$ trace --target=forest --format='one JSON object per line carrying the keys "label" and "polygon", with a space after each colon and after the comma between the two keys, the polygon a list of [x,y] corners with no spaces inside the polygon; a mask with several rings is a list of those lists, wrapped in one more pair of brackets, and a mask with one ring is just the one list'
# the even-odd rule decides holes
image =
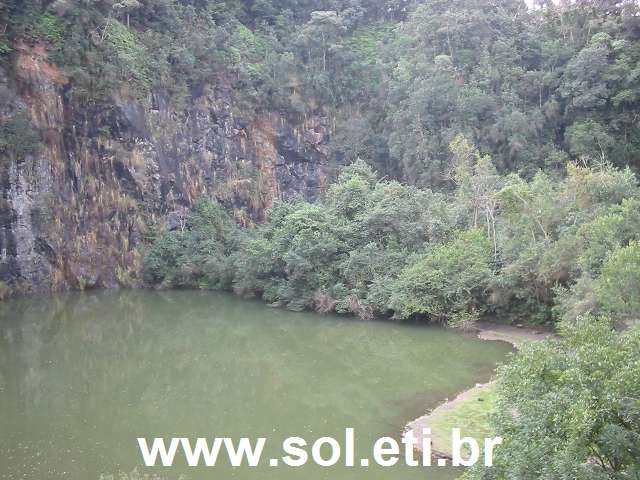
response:
{"label": "forest", "polygon": [[[332,119],[331,160],[340,166],[362,158],[383,174],[413,185],[451,190],[449,144],[460,134],[490,155],[499,173],[514,172],[531,179],[540,169],[561,176],[568,162],[637,167],[639,135],[637,123],[640,21],[635,1],[582,0],[558,3],[536,0],[534,9],[517,0],[488,1],[338,0],[306,1],[236,0],[55,0],[9,0],[0,7],[0,55],[10,56],[18,40],[44,42],[56,63],[63,66],[72,81],[65,90],[70,102],[84,105],[99,104],[123,87],[132,95],[145,99],[154,88],[166,90],[176,106],[195,93],[206,80],[223,74],[232,78],[237,97],[235,108],[245,112],[280,111],[295,117],[321,112]],[[28,130],[18,114],[3,125],[4,130]],[[8,135],[3,150],[18,148]]]}
{"label": "forest", "polygon": [[[71,80],[64,90],[68,103],[79,106],[106,104],[116,90],[150,103],[151,92],[162,89],[177,109],[211,78],[231,79],[237,108],[245,117],[273,111],[294,119],[321,114],[331,120],[328,161],[334,174],[317,201],[301,198],[276,201],[262,222],[239,225],[222,200],[202,196],[180,223],[148,232],[143,263],[144,284],[153,288],[224,290],[296,311],[347,314],[363,319],[434,323],[469,331],[479,320],[544,327],[557,333],[553,339],[523,348],[498,372],[498,403],[492,419],[494,429],[506,439],[493,468],[475,468],[465,473],[467,479],[640,479],[640,193],[640,4],[630,0],[536,1],[529,5],[517,0],[7,0],[0,7],[0,57],[10,58],[19,42],[42,43]],[[23,159],[43,140],[22,111],[4,117],[0,126],[0,152]]]}

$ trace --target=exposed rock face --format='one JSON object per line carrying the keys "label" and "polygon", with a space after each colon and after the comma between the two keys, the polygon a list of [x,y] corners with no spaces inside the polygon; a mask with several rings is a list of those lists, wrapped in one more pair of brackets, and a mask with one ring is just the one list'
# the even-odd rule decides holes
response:
{"label": "exposed rock face", "polygon": [[45,291],[65,289],[129,286],[138,284],[144,237],[155,228],[165,228],[180,221],[184,211],[201,195],[216,198],[232,210],[239,224],[261,220],[275,200],[301,196],[313,200],[322,190],[326,172],[326,145],[328,138],[328,120],[314,117],[298,123],[275,114],[242,118],[234,114],[232,89],[221,79],[200,89],[182,110],[171,108],[167,96],[161,91],[154,92],[146,103],[123,96],[114,97],[106,106],[87,106],[77,110],[65,97],[66,79],[61,71],[48,61],[44,49],[21,47],[12,75],[0,70],[0,89],[10,94],[0,96],[0,116],[5,117],[17,110],[26,108],[33,123],[44,140],[39,152],[22,158],[0,158],[0,281],[19,291]]}

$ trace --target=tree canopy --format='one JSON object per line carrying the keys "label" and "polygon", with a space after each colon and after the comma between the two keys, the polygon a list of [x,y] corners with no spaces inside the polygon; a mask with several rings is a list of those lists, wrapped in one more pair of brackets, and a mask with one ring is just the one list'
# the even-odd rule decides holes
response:
{"label": "tree canopy", "polygon": [[102,0],[88,3],[80,0],[9,0],[0,12],[0,55],[10,56],[16,44],[24,41],[48,44],[52,59],[65,68],[72,83],[66,94],[77,102],[109,102],[109,97],[122,89],[143,99],[155,88],[170,92],[176,106],[221,75],[232,79],[242,113],[279,110],[290,115],[322,114],[333,118],[331,161],[346,165],[360,157],[385,174],[411,184],[436,188],[452,188],[448,170],[454,156],[447,147],[458,134],[464,134],[484,154],[490,154],[498,172],[515,172],[531,179],[540,168],[560,173],[568,159],[591,167],[599,162],[637,169],[640,138],[637,119],[640,59],[640,18],[637,1],[607,2],[588,0],[572,2],[540,2],[530,10],[523,1],[357,0],[290,1],[256,0]]}

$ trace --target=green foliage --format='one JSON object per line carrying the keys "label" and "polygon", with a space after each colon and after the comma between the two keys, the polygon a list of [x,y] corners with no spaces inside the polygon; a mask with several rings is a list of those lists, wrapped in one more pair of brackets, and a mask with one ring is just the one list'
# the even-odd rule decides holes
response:
{"label": "green foliage", "polygon": [[394,24],[385,22],[363,25],[354,30],[345,42],[345,47],[349,49],[356,54],[357,62],[362,65],[373,65],[379,62],[381,45],[393,35]]}
{"label": "green foliage", "polygon": [[[496,224],[496,235],[500,260],[502,264],[501,274],[493,287],[492,304],[498,314],[510,319],[519,318],[521,322],[548,323],[554,318],[554,307],[558,316],[576,316],[572,312],[585,313],[596,308],[593,299],[570,295],[563,290],[580,284],[581,294],[586,294],[593,289],[587,286],[590,277],[597,275],[603,260],[609,252],[634,238],[634,207],[639,190],[634,176],[606,165],[592,168],[584,168],[569,164],[565,179],[555,180],[540,172],[530,183],[517,176],[510,176],[497,194],[499,215]],[[555,298],[562,291],[562,301]]]}
{"label": "green foliage", "polygon": [[567,141],[569,145],[570,152],[580,158],[588,160],[596,159],[602,162],[607,161],[608,152],[614,140],[607,134],[605,127],[591,120],[583,122],[576,122],[569,128],[566,134]]}
{"label": "green foliage", "polygon": [[233,272],[230,255],[237,240],[236,228],[229,216],[218,204],[202,199],[197,202],[191,213],[177,219],[180,223],[175,230],[164,233],[159,239],[155,241],[145,257],[143,266],[145,279],[149,284],[178,288],[186,287],[224,289],[230,287]]}
{"label": "green foliage", "polygon": [[20,111],[0,123],[0,153],[22,161],[26,155],[36,152],[40,144],[40,137],[38,133],[32,126],[28,113],[24,111]]}
{"label": "green foliage", "polygon": [[636,477],[640,468],[640,329],[636,328],[623,334],[616,334],[608,318],[582,317],[577,322],[562,324],[560,340],[549,340],[527,346],[499,371],[497,408],[493,417],[494,433],[503,437],[505,443],[496,450],[493,468],[477,468],[466,477],[472,479],[493,479],[516,478],[523,480],[558,479],[604,479],[619,480]]}
{"label": "green foliage", "polygon": [[392,285],[411,254],[420,250],[428,238],[439,239],[446,227],[446,214],[441,207],[440,198],[429,193],[388,181],[377,181],[374,172],[363,162],[357,162],[343,170],[336,183],[329,188],[325,200],[314,205],[303,202],[280,205],[271,211],[269,223],[258,229],[237,254],[235,289],[242,294],[261,295],[265,300],[294,309],[311,308],[324,312],[331,311],[354,313],[364,318],[388,313]]}
{"label": "green foliage", "polygon": [[[448,196],[382,179],[362,160],[343,169],[324,197],[316,203],[300,201],[276,204],[264,225],[245,231],[232,246],[226,239],[230,236],[201,226],[212,225],[211,220],[188,221],[183,229],[166,235],[154,247],[146,262],[149,282],[196,286],[208,277],[200,266],[209,265],[217,276],[226,279],[216,285],[233,289],[241,295],[262,297],[265,301],[294,310],[313,309],[323,312],[354,313],[364,318],[387,315],[398,319],[417,318],[464,327],[485,316],[512,323],[552,324],[558,319],[573,320],[587,313],[609,312],[617,321],[638,316],[636,250],[640,235],[639,190],[634,174],[605,165],[589,168],[569,164],[566,177],[555,179],[541,172],[530,181],[516,175],[502,176],[497,173],[489,156],[483,155],[460,135],[451,144],[455,162],[450,175],[457,189]],[[218,244],[207,255],[207,237]],[[180,267],[187,272],[179,277],[175,273]],[[227,218],[218,211],[213,217]]]}
{"label": "green foliage", "polygon": [[612,252],[602,266],[602,274],[598,277],[596,288],[600,304],[605,311],[613,313],[618,317],[636,319],[640,318],[640,243],[633,241],[628,246]]}
{"label": "green foliage", "polygon": [[493,275],[491,264],[491,244],[480,230],[470,230],[462,233],[448,243],[430,248],[425,254],[417,258],[402,271],[393,290],[391,305],[397,317],[403,319],[417,314],[424,315],[443,323],[447,322],[452,325],[466,325],[478,319],[486,302],[487,289]]}
{"label": "green foliage", "polygon": [[622,204],[613,206],[605,213],[597,217],[592,221],[582,225],[577,233],[581,250],[579,254],[579,262],[582,270],[596,277],[600,272],[601,268],[609,253],[614,251],[620,247],[626,246],[630,241],[640,239],[640,202],[636,199],[624,199]]}
{"label": "green foliage", "polygon": [[104,38],[103,48],[106,56],[111,59],[113,72],[109,71],[120,81],[125,82],[139,92],[143,93],[148,91],[152,85],[152,81],[149,62],[149,54],[146,48],[140,41],[135,33],[130,30],[124,25],[116,20],[109,20],[105,26],[103,34]]}
{"label": "green foliage", "polygon": [[36,17],[33,22],[30,31],[31,35],[37,38],[44,39],[50,42],[55,46],[58,46],[63,41],[65,26],[63,20],[59,17],[49,13],[45,13]]}

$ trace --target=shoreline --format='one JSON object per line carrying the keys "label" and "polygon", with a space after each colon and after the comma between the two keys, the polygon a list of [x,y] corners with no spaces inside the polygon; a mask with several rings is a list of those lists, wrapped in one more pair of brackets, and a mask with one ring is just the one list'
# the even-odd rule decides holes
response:
{"label": "shoreline", "polygon": [[501,341],[509,343],[518,350],[522,344],[538,341],[552,336],[552,332],[543,329],[526,326],[517,326],[500,324],[496,324],[488,322],[478,322],[475,329],[475,334],[479,339],[487,341]]}
{"label": "shoreline", "polygon": [[[463,407],[473,400],[484,401],[483,397],[492,395],[491,389],[495,384],[495,378],[486,383],[478,383],[456,395],[452,400],[447,399],[429,412],[407,423],[402,432],[402,438],[411,430],[416,438],[422,438],[423,428],[430,428],[431,424],[435,423],[452,412]],[[480,339],[486,341],[501,341],[511,344],[515,349],[519,349],[523,344],[542,340],[551,336],[551,332],[529,327],[521,327],[483,322],[479,322],[474,330],[474,334]],[[451,460],[450,442],[439,438],[438,433],[432,429],[432,456],[437,459],[441,458]],[[414,449],[421,453],[421,444],[417,443]]]}

